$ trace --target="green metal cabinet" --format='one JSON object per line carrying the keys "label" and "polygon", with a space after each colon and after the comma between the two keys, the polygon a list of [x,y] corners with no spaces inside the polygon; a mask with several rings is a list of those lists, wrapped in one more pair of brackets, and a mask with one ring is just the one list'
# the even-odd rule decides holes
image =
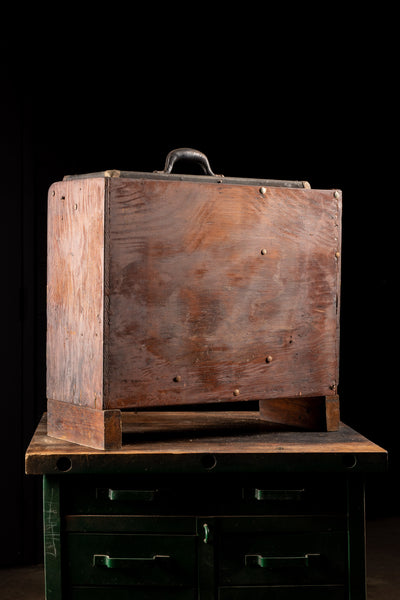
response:
{"label": "green metal cabinet", "polygon": [[[27,472],[43,474],[46,600],[162,600],[322,600],[366,600],[365,571],[364,481],[367,472],[385,470],[387,453],[344,425],[339,433],[311,434],[296,432],[247,431],[244,423],[241,433],[229,438],[221,434],[199,437],[188,450],[186,441],[176,439],[157,444],[149,439],[145,461],[142,446],[133,444],[115,453],[90,450],[67,442],[49,442],[44,429],[40,427],[27,453]],[[289,439],[303,445],[302,453],[289,451]],[[281,450],[276,447],[276,435],[281,436]],[[329,449],[335,435],[335,452]],[[39,449],[46,442],[46,453]]]}

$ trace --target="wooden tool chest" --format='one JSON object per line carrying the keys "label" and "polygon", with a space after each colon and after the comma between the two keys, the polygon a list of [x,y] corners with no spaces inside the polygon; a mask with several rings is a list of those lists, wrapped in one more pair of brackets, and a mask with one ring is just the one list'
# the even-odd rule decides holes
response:
{"label": "wooden tool chest", "polygon": [[366,600],[365,567],[364,482],[369,473],[386,470],[387,453],[342,423],[337,431],[328,433],[280,431],[272,424],[260,422],[257,413],[232,411],[223,413],[123,413],[124,444],[122,449],[103,452],[46,436],[46,419],[42,420],[26,454],[27,473],[43,475],[46,590],[48,600],[126,600],[133,597],[142,600]]}
{"label": "wooden tool chest", "polygon": [[[226,178],[212,173],[206,156],[189,148],[170,152],[163,172],[145,173],[110,171],[67,178],[50,186],[48,203],[47,384],[49,435],[98,448],[112,448],[121,446],[121,409],[142,409],[146,407],[258,400],[262,418],[324,430],[337,430],[339,419],[337,390],[338,380],[341,228],[341,192],[337,190],[312,190],[306,182]],[[171,172],[176,160],[188,157],[201,165],[206,175],[178,175]]]}

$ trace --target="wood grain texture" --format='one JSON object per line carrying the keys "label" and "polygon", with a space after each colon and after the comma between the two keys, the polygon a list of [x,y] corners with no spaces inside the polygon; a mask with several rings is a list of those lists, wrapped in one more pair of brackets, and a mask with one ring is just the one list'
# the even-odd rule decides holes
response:
{"label": "wood grain texture", "polygon": [[109,182],[109,278],[108,282],[109,316],[105,372],[107,387],[104,404],[109,407],[127,407],[306,396],[322,396],[334,393],[338,383],[339,271],[341,198],[332,191],[268,188],[263,196],[256,186],[206,184],[200,185],[188,182],[114,179]]}
{"label": "wood grain texture", "polygon": [[270,422],[283,424],[308,430],[321,431],[335,431],[339,429],[340,420],[339,399],[337,395],[329,397],[315,397],[288,399],[269,399],[260,401],[260,417]]}
{"label": "wood grain texture", "polygon": [[[259,186],[144,179],[90,178],[57,182],[49,190],[48,255],[47,398],[52,401],[95,409],[112,409],[242,400],[289,399],[334,395],[338,382],[341,196],[339,192],[305,189],[265,188],[261,194]],[[329,428],[337,425],[339,415],[331,411],[330,420]]]}
{"label": "wood grain texture", "polygon": [[47,303],[47,398],[95,408],[103,408],[103,296],[104,260],[104,178],[56,183],[50,188],[48,198],[48,248]]}
{"label": "wood grain texture", "polygon": [[49,399],[47,403],[48,415],[47,431],[49,436],[69,441],[94,448],[105,450],[120,448],[122,444],[122,437],[121,414],[119,410],[98,410],[65,402],[61,402]]}
{"label": "wood grain texture", "polygon": [[[184,472],[185,465],[201,467],[203,457],[212,454],[218,459],[216,469],[228,469],[239,465],[241,456],[247,456],[250,462],[244,463],[245,468],[259,468],[267,472],[283,466],[282,459],[289,454],[292,467],[310,468],[313,472],[332,468],[346,470],[349,464],[348,460],[342,461],[347,455],[356,456],[358,461],[353,470],[384,470],[387,466],[387,452],[342,422],[337,432],[304,432],[289,430],[285,431],[273,424],[261,421],[257,411],[178,412],[122,412],[123,433],[127,441],[121,448],[105,452],[47,436],[47,419],[44,415],[26,453],[26,473],[54,473],[56,463],[60,457],[69,457],[72,464],[71,472],[109,472],[121,470],[134,472],[141,469],[145,474],[159,464],[167,470],[168,462],[180,472]],[[235,457],[233,463],[229,459],[230,455]]]}

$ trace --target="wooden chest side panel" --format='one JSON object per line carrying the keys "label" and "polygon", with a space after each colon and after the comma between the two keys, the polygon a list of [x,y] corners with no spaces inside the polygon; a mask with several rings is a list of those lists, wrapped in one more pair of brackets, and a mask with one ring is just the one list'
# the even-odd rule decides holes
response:
{"label": "wooden chest side panel", "polygon": [[105,180],[100,178],[55,183],[49,190],[48,203],[48,271],[47,296],[47,398],[93,408],[103,408],[103,290],[104,268],[104,194]]}
{"label": "wooden chest side panel", "polygon": [[109,294],[110,306],[106,377],[109,383],[108,407],[128,407],[152,405],[324,395],[335,393],[338,377],[337,335],[338,315],[338,278],[340,243],[340,199],[331,191],[268,188],[263,195],[257,186],[205,184],[200,186],[186,182],[131,181],[122,179],[110,181],[110,263]]}

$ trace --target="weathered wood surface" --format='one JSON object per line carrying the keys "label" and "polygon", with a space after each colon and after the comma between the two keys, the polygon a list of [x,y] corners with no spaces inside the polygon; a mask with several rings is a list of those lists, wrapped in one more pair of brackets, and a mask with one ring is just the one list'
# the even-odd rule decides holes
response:
{"label": "weathered wood surface", "polygon": [[[97,410],[226,401],[326,396],[335,394],[338,380],[341,193],[306,189],[264,188],[257,186],[113,178],[87,178],[56,183],[49,190],[48,265],[47,396],[49,400]],[[57,428],[72,429],[62,403],[66,422],[60,412]]]}
{"label": "weathered wood surface", "polygon": [[340,416],[339,397],[337,396],[329,396],[288,399],[283,398],[277,399],[260,400],[260,417],[268,421],[309,430],[320,431],[334,431],[338,430],[340,422]]}
{"label": "weathered wood surface", "polygon": [[120,448],[122,443],[122,437],[121,414],[120,410],[108,410],[94,409],[70,403],[48,399],[47,403],[48,415],[48,435],[76,443],[95,448],[108,450],[115,448]]}
{"label": "weathered wood surface", "polygon": [[268,188],[261,194],[258,187],[210,184],[196,185],[188,182],[111,179],[110,183],[108,257],[110,265],[108,291],[110,301],[108,349],[105,364],[105,404],[109,407],[124,407],[322,395],[335,393],[338,380],[338,311],[339,291],[341,198],[332,191]]}
{"label": "weathered wood surface", "polygon": [[48,198],[47,333],[47,398],[95,408],[103,408],[103,327],[104,299],[103,294],[104,270],[104,179],[90,179],[86,180],[56,183],[50,188]]}
{"label": "weathered wood surface", "polygon": [[[262,460],[266,471],[274,468],[274,461],[279,461],[279,467],[285,455],[297,456],[300,463],[307,464],[313,469],[317,469],[318,457],[322,457],[319,465],[325,469],[331,459],[343,466],[343,458],[349,455],[358,457],[357,468],[371,468],[384,469],[387,461],[387,452],[346,425],[341,423],[338,431],[329,433],[286,430],[259,419],[257,411],[187,412],[122,412],[123,435],[126,441],[121,448],[107,451],[93,449],[47,436],[47,420],[44,414],[26,454],[26,469],[28,473],[54,472],[55,466],[60,457],[70,457],[73,472],[102,468],[121,468],[135,470],[135,460],[145,460],[140,465],[146,473],[162,460],[171,461],[180,469],[185,461],[196,460],[201,468],[203,458],[214,454],[220,466],[230,466],[229,456],[236,455],[235,466],[239,455],[247,456],[252,463],[246,463],[246,468],[259,466]],[[179,456],[183,462],[179,464]]]}

